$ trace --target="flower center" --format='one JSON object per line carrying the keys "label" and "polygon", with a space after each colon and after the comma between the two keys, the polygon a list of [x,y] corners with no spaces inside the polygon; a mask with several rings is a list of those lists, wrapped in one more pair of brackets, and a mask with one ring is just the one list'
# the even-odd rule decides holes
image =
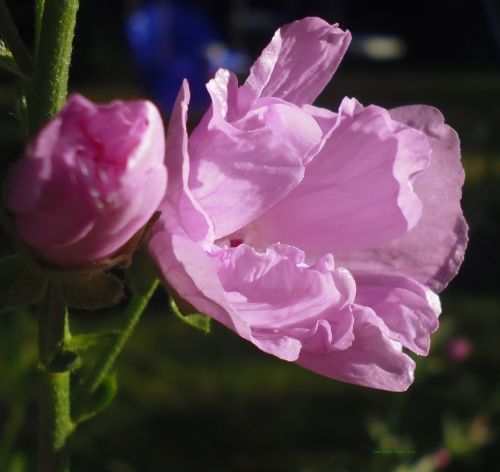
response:
{"label": "flower center", "polygon": [[230,239],[229,242],[230,247],[235,248],[233,247],[237,247],[242,244],[243,244],[244,240],[240,238],[236,238],[234,239]]}

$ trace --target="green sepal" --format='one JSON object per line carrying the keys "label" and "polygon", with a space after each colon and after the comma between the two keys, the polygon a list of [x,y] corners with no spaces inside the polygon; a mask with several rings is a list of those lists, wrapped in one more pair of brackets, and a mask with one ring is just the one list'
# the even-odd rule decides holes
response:
{"label": "green sepal", "polygon": [[211,323],[211,318],[203,314],[195,313],[184,315],[179,308],[174,298],[170,297],[170,306],[172,311],[176,317],[185,323],[205,333],[206,334],[210,333]]}
{"label": "green sepal", "polygon": [[80,409],[81,413],[75,421],[79,423],[85,421],[102,412],[110,405],[115,397],[118,390],[118,385],[116,373],[114,372],[107,376],[106,376],[100,385],[90,398]]}
{"label": "green sepal", "polygon": [[14,310],[23,306],[31,304],[40,300],[46,292],[47,286],[47,277],[34,265],[29,263],[21,255],[13,255],[0,260],[0,313]]}
{"label": "green sepal", "polygon": [[127,280],[130,288],[133,293],[140,296],[144,296],[148,294],[151,289],[151,286],[157,277],[157,271],[154,263],[148,253],[144,248],[139,248],[134,254],[131,265],[127,269],[126,274]]}
{"label": "green sepal", "polygon": [[98,272],[93,272],[83,273],[78,276],[67,277],[59,282],[59,288],[62,299],[70,307],[81,309],[94,310],[109,307],[118,303],[124,297],[124,287],[122,281],[116,276],[110,273]]}
{"label": "green sepal", "polygon": [[118,336],[121,333],[118,331],[107,331],[109,332],[93,333],[89,333],[76,335],[72,335],[71,339],[68,344],[72,350],[79,351],[84,351],[98,344],[108,341],[114,337]]}

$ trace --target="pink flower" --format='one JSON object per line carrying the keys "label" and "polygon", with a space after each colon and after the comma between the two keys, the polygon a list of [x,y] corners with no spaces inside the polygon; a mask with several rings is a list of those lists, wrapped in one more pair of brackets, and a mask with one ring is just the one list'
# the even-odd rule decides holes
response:
{"label": "pink flower", "polygon": [[73,95],[63,109],[38,134],[14,169],[8,196],[8,206],[14,214],[18,231],[26,243],[42,258],[55,265],[72,267],[85,265],[114,254],[145,224],[156,210],[165,192],[167,176],[164,162],[164,130],[160,114],[152,103],[144,101],[123,102],[117,101],[104,105],[97,105],[78,95]]}
{"label": "pink flower", "polygon": [[311,105],[334,73],[350,41],[350,34],[317,18],[308,18],[280,28],[254,65],[246,82],[240,88],[233,73],[221,69],[207,85],[213,105],[188,140],[186,125],[189,92],[185,83],[180,91],[167,136],[170,182],[150,247],[168,285],[201,312],[210,315],[264,351],[336,380],[387,390],[403,391],[412,383],[415,364],[402,348],[424,355],[429,352],[430,334],[437,329],[440,304],[437,294],[456,273],[462,261],[467,239],[467,227],[459,205],[463,180],[458,137],[435,108],[414,106],[389,111],[376,106],[364,107],[354,99],[344,99],[337,114]]}

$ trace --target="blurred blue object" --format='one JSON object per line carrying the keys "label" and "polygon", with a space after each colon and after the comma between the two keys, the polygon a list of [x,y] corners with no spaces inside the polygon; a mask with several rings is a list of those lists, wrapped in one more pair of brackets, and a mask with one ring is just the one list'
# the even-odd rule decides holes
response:
{"label": "blurred blue object", "polygon": [[200,11],[183,3],[160,1],[155,1],[141,6],[128,17],[126,24],[126,33],[133,57],[147,92],[165,113],[170,113],[183,78],[187,78],[190,85],[192,106],[202,108],[209,104],[209,96],[204,85],[219,67],[229,68],[237,73],[243,72],[247,69],[249,60],[246,54],[227,50],[214,24]]}

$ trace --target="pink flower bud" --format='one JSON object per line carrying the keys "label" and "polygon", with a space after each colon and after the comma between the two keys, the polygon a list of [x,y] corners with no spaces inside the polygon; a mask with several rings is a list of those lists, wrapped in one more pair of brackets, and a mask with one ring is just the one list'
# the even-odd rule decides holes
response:
{"label": "pink flower bud", "polygon": [[166,190],[167,172],[164,163],[164,131],[161,117],[155,106],[147,101],[115,102],[98,106],[79,95],[72,95],[62,110],[43,128],[29,145],[25,154],[14,169],[8,196],[8,207],[14,213],[17,228],[22,238],[39,256],[52,264],[69,267],[82,266],[115,254],[150,218],[156,210]]}
{"label": "pink flower bud", "polygon": [[461,362],[467,359],[470,355],[473,349],[472,344],[469,339],[462,337],[458,337],[451,340],[446,347],[447,354],[450,359],[456,362]]}
{"label": "pink flower bud", "polygon": [[434,462],[435,467],[439,470],[442,470],[447,468],[451,463],[453,459],[453,458],[449,451],[443,448],[442,448],[435,452],[433,456]]}

